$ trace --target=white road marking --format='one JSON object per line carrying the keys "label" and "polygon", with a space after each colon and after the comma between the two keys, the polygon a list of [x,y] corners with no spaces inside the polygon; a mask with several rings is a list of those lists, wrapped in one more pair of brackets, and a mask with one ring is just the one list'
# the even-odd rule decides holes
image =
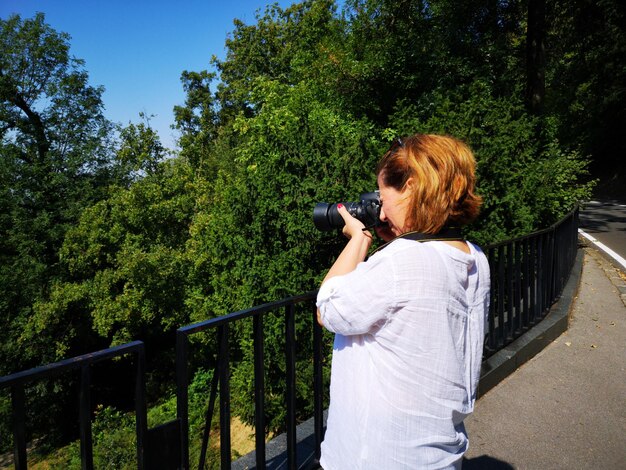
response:
{"label": "white road marking", "polygon": [[619,204],[615,202],[605,201],[599,201],[591,200],[582,204],[583,209],[585,205],[603,206],[607,206],[622,207],[620,208],[626,207],[626,205],[624,204]]}
{"label": "white road marking", "polygon": [[583,230],[579,228],[578,231],[579,234],[591,242],[597,247],[602,250],[610,256],[617,262],[626,270],[626,259],[625,259],[611,249]]}

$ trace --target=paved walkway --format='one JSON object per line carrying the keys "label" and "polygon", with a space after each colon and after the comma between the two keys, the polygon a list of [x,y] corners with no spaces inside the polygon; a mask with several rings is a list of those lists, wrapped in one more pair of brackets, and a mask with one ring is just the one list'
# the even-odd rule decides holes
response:
{"label": "paved walkway", "polygon": [[569,329],[546,348],[478,400],[475,411],[466,421],[471,444],[463,470],[517,469],[523,470],[578,469],[626,469],[626,278],[593,248],[587,248],[579,291],[572,308]]}

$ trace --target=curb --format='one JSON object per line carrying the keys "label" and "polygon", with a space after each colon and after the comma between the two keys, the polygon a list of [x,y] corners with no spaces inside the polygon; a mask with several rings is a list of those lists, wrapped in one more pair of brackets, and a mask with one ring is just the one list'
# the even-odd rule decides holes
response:
{"label": "curb", "polygon": [[541,321],[522,336],[483,362],[478,390],[478,397],[482,396],[521,366],[540,352],[549,344],[567,330],[573,302],[577,294],[581,278],[584,255],[584,250],[579,248],[574,264],[567,282],[559,299],[550,309],[549,313]]}
{"label": "curb", "polygon": [[601,250],[595,245],[589,246],[588,244],[586,252],[599,263],[600,267],[611,282],[618,291],[623,304],[626,306],[626,273],[624,272],[624,268],[620,263],[616,263],[613,257]]}

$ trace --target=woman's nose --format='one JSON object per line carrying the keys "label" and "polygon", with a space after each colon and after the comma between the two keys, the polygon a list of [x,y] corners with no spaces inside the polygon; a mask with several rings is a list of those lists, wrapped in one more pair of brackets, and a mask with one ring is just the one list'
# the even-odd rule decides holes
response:
{"label": "woman's nose", "polygon": [[379,219],[384,222],[385,220],[386,222],[386,216],[384,211],[382,207],[381,207],[379,215]]}

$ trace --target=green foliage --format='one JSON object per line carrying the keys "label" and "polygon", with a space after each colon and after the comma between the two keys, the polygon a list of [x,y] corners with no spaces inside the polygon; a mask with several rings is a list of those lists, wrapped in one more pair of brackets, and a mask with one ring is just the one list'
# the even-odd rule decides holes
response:
{"label": "green foliage", "polygon": [[135,422],[134,416],[120,412],[114,409],[110,408],[99,407],[96,411],[92,432],[94,446],[93,450],[94,456],[94,468],[105,468],[128,469],[136,468],[136,437],[134,432]]}
{"label": "green foliage", "polygon": [[132,123],[125,127],[119,128],[120,140],[120,147],[117,153],[116,160],[116,171],[119,175],[118,179],[121,183],[126,177],[129,182],[135,181],[146,175],[154,174],[160,170],[159,163],[165,159],[167,155],[166,149],[162,146],[159,138],[156,132],[150,126],[149,117],[140,112],[140,116],[144,121],[136,125]]}
{"label": "green foliage", "polygon": [[[134,413],[124,412],[109,406],[98,405],[94,411],[92,421],[93,452],[94,468],[132,469],[137,467],[136,424]],[[212,373],[199,369],[189,386],[190,457],[192,464],[197,465],[201,449],[205,415],[210,389]],[[48,455],[35,455],[34,459],[44,461],[48,468],[70,470],[77,470],[81,469],[80,441],[75,441]],[[148,410],[148,429],[153,428],[176,419],[176,395],[169,394]],[[207,451],[208,468],[219,468],[219,453],[214,444]],[[214,419],[210,425],[213,431],[218,431],[218,420]],[[215,439],[217,432],[213,432],[211,439]]]}
{"label": "green foliage", "polygon": [[184,303],[187,268],[185,249],[188,228],[194,205],[190,168],[182,161],[173,160],[162,163],[159,170],[135,182],[129,189],[119,188],[113,190],[109,199],[98,203],[86,210],[77,225],[69,231],[60,253],[61,259],[68,270],[69,280],[52,284],[49,297],[44,301],[35,303],[28,330],[24,339],[30,342],[52,341],[57,343],[57,356],[64,357],[70,340],[84,341],[84,335],[77,335],[76,331],[87,329],[107,340],[108,345],[119,344],[141,337],[146,340],[161,337],[188,319]]}
{"label": "green foliage", "polygon": [[45,23],[43,15],[39,14],[32,19],[22,20],[18,15],[0,21],[0,198],[1,213],[0,224],[0,325],[6,334],[0,350],[0,374],[39,363],[47,354],[46,349],[24,348],[18,340],[32,312],[32,304],[48,295],[49,284],[60,277],[58,252],[68,227],[75,223],[83,209],[104,195],[103,187],[110,181],[109,166],[113,154],[108,148],[112,126],[102,115],[103,105],[101,99],[103,89],[90,86],[82,61],[70,57],[69,50],[69,36],[55,31]]}
{"label": "green foliage", "polygon": [[551,225],[571,210],[581,201],[590,197],[591,183],[577,184],[580,178],[586,175],[588,162],[574,151],[565,152],[558,143],[555,130],[550,123],[528,115],[520,97],[495,98],[489,86],[479,81],[464,89],[458,89],[455,93],[438,91],[414,103],[402,102],[390,120],[392,129],[387,132],[403,135],[412,132],[452,134],[466,141],[474,151],[478,165],[478,188],[484,200],[481,217],[472,228],[471,237],[484,244],[519,236]]}
{"label": "green foliage", "polygon": [[0,448],[2,452],[9,450],[13,441],[12,434],[13,429],[11,417],[11,401],[9,393],[4,389],[0,395],[0,440],[3,444]]}
{"label": "green foliage", "polygon": [[210,86],[215,75],[206,71],[196,72],[184,71],[181,76],[182,85],[186,95],[185,106],[174,106],[175,123],[174,127],[181,132],[179,143],[181,149],[180,156],[190,162],[193,167],[197,167],[202,163],[206,164],[212,141],[217,137],[216,114],[214,107],[215,101]]}
{"label": "green foliage", "polygon": [[263,13],[257,12],[255,25],[247,25],[238,19],[233,20],[235,28],[226,42],[227,53],[225,61],[221,61],[214,57],[213,62],[219,72],[222,83],[218,87],[217,97],[220,103],[221,123],[227,123],[241,111],[248,116],[256,110],[257,103],[252,95],[257,79],[268,79],[291,84],[296,83],[306,76],[308,68],[316,54],[321,42],[333,34],[334,20],[333,14],[335,7],[334,2],[329,0],[306,0],[283,10],[277,4],[268,6]]}
{"label": "green foliage", "polygon": [[550,46],[549,65],[546,76],[547,86],[547,105],[549,112],[559,117],[555,123],[564,143],[577,146],[583,154],[594,156],[593,165],[598,173],[612,175],[624,172],[623,158],[626,148],[622,134],[626,124],[626,70],[624,66],[626,62],[626,10],[623,2],[612,0],[593,1],[585,0],[562,0],[546,3],[553,24],[547,34]]}
{"label": "green foliage", "polygon": [[[378,143],[372,135],[372,128],[365,123],[353,120],[329,110],[307,93],[306,83],[293,88],[274,82],[260,81],[253,92],[264,98],[260,112],[250,119],[240,115],[233,125],[240,142],[236,150],[234,166],[229,172],[221,172],[215,184],[211,222],[200,233],[193,228],[194,237],[192,243],[202,243],[202,249],[211,265],[205,268],[214,294],[209,299],[216,313],[223,313],[222,300],[230,298],[227,309],[239,308],[297,293],[314,286],[319,272],[313,267],[320,259],[319,242],[323,237],[313,229],[311,213],[314,202],[321,200],[338,200],[351,192],[355,198],[362,192],[373,188],[374,178],[370,170],[374,162],[372,149]],[[287,270],[298,274],[293,276],[283,276]],[[227,286],[243,286],[235,292]]]}
{"label": "green foliage", "polygon": [[[137,459],[135,421],[134,415],[121,412],[113,408],[99,405],[94,413],[92,421],[93,457],[94,468],[137,469]],[[49,453],[37,449],[29,455],[29,467],[69,470],[78,470],[82,468],[80,441],[74,441]],[[32,464],[41,462],[39,466]]]}

